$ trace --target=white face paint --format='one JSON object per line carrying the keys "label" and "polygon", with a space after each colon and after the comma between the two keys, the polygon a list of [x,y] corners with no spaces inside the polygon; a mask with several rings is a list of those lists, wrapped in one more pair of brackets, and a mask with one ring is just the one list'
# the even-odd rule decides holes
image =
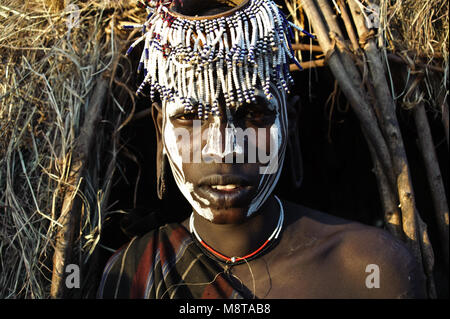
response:
{"label": "white face paint", "polygon": [[[274,122],[270,128],[270,143],[271,147],[269,161],[267,166],[260,166],[260,178],[256,194],[249,206],[247,213],[247,217],[258,211],[273,191],[280,176],[284,159],[287,141],[287,131],[288,127],[285,96],[284,91],[279,91],[272,85],[272,92],[275,96],[268,104],[269,108],[276,111],[276,117]],[[171,103],[165,103],[163,106],[163,134],[164,150],[168,157],[173,175],[179,189],[197,213],[208,220],[212,221],[214,217],[213,212],[209,206],[209,201],[198,194],[194,192],[193,184],[186,180],[182,165],[186,160],[184,151],[180,152],[183,147],[183,143],[178,141],[180,135],[180,129],[173,126],[170,117],[177,114],[183,113],[184,109],[179,100]],[[206,154],[214,154],[222,159],[229,153],[239,153],[243,151],[240,145],[235,143],[233,122],[229,122],[227,126],[224,151],[221,146],[222,136],[220,129],[220,120],[216,119],[211,123],[206,144],[202,150],[202,155],[204,159]],[[265,98],[264,92],[258,93]],[[265,156],[265,147],[263,147],[264,151]]]}
{"label": "white face paint", "polygon": [[211,221],[213,218],[213,214],[211,210],[208,206],[209,202],[205,199],[197,195],[199,202],[192,197],[193,189],[193,184],[186,181],[182,165],[183,161],[183,157],[179,149],[177,140],[180,130],[179,128],[175,129],[170,119],[171,116],[184,112],[184,108],[178,100],[173,103],[164,103],[163,108],[163,112],[164,116],[163,121],[163,136],[164,150],[168,157],[172,172],[177,185],[183,195],[188,201],[196,212],[205,218]]}
{"label": "white face paint", "polygon": [[[270,195],[275,187],[282,171],[287,143],[288,123],[286,105],[286,98],[284,92],[276,89],[272,84],[271,86],[274,97],[269,104],[273,109],[277,111],[276,118],[270,129],[270,145],[276,145],[277,147],[275,153],[270,152],[269,166],[264,167],[260,167],[260,174],[261,178],[259,184],[257,193],[250,205],[246,216],[249,217],[261,207]],[[275,159],[277,164],[275,167],[272,165]]]}

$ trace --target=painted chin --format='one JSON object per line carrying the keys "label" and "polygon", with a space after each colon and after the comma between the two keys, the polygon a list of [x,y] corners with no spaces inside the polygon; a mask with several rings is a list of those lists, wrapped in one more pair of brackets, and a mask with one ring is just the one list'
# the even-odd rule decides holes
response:
{"label": "painted chin", "polygon": [[213,216],[211,222],[217,224],[238,224],[244,222],[247,218],[247,209],[245,208],[229,208],[227,209],[219,209],[215,210],[215,209],[212,210]]}
{"label": "painted chin", "polygon": [[194,187],[194,199],[199,200],[203,199],[209,203],[209,207],[214,210],[237,209],[248,209],[249,206],[255,193],[255,189],[254,186],[229,184],[227,185],[202,185]]}
{"label": "painted chin", "polygon": [[205,202],[204,198],[202,201],[195,199],[199,196],[191,192],[192,199],[197,203],[192,207],[198,207],[195,210],[198,214],[213,223],[218,224],[233,224],[240,223],[246,220],[247,216],[247,213],[249,209],[248,205],[239,207],[236,206],[232,207],[218,207],[212,204],[205,208],[199,203]]}

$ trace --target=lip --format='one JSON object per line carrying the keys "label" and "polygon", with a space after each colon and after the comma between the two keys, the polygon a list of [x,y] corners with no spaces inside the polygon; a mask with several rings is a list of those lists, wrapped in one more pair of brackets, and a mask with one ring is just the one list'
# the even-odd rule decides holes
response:
{"label": "lip", "polygon": [[[201,179],[195,188],[196,193],[203,198],[208,200],[211,204],[211,205],[219,208],[236,207],[241,207],[249,204],[250,195],[253,189],[253,188],[247,180],[241,177],[234,175],[216,175],[207,176]],[[229,185],[232,184],[238,186],[233,189],[225,189],[221,190],[212,188],[212,185]]]}
{"label": "lip", "polygon": [[205,177],[201,178],[198,184],[199,187],[203,186],[220,185],[225,185],[232,184],[242,186],[247,186],[251,184],[246,179],[239,176],[227,174],[228,175],[212,174],[214,175],[209,175]]}

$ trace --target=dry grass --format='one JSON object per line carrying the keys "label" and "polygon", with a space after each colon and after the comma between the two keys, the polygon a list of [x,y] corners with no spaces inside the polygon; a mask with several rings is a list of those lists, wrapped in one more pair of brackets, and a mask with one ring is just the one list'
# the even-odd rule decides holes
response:
{"label": "dry grass", "polygon": [[[399,56],[408,65],[412,74],[419,72],[424,79],[425,88],[420,96],[414,97],[409,96],[407,88],[403,89],[402,107],[410,109],[424,99],[435,112],[445,113],[444,105],[449,93],[448,81],[449,71],[448,59],[449,49],[449,2],[445,0],[428,0],[424,1],[406,0],[380,0],[381,14],[381,27],[385,48]],[[432,70],[438,72],[428,72]]]}
{"label": "dry grass", "polygon": [[[70,29],[66,23],[69,13],[62,10],[64,1],[35,0],[25,1],[3,0],[0,6],[0,211],[0,298],[45,298],[49,296],[54,240],[58,227],[63,195],[68,190],[77,189],[78,185],[68,185],[73,147],[89,103],[96,77],[103,72],[110,69],[117,55],[117,41],[114,19],[125,14],[124,8],[117,5],[125,1],[71,1],[80,8],[80,23]],[[106,186],[110,181],[105,175],[103,183],[97,176],[89,176],[85,189],[78,193],[84,204],[82,220],[76,250],[81,263],[85,262],[98,242]],[[116,105],[115,111],[120,112]]]}
{"label": "dry grass", "polygon": [[385,12],[383,21],[382,21],[386,36],[392,50],[399,51],[407,50],[411,54],[422,58],[426,58],[430,61],[437,58],[440,59],[448,60],[449,24],[449,1],[437,0],[418,1],[412,0],[381,0],[381,10]]}

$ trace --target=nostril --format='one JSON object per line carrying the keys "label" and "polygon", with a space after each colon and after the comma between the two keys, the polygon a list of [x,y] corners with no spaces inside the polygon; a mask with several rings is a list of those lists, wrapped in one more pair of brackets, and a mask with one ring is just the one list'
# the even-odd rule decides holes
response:
{"label": "nostril", "polygon": [[222,153],[222,135],[220,131],[220,122],[216,121],[213,121],[215,122],[210,124],[207,130],[206,144],[204,148],[202,150],[202,155],[204,158],[207,157],[220,157],[221,159]]}
{"label": "nostril", "polygon": [[202,158],[203,162],[208,164],[209,163],[222,163],[222,156],[216,155],[218,154],[204,152],[204,149],[202,152]]}
{"label": "nostril", "polygon": [[228,162],[231,158],[235,159],[235,155],[242,155],[244,151],[243,145],[243,141],[237,138],[237,130],[233,123],[227,123],[225,128],[221,129],[221,123],[217,121],[209,125],[207,136],[207,141],[205,146],[202,150],[202,155],[205,162],[215,161],[220,160],[224,158],[228,159]]}

